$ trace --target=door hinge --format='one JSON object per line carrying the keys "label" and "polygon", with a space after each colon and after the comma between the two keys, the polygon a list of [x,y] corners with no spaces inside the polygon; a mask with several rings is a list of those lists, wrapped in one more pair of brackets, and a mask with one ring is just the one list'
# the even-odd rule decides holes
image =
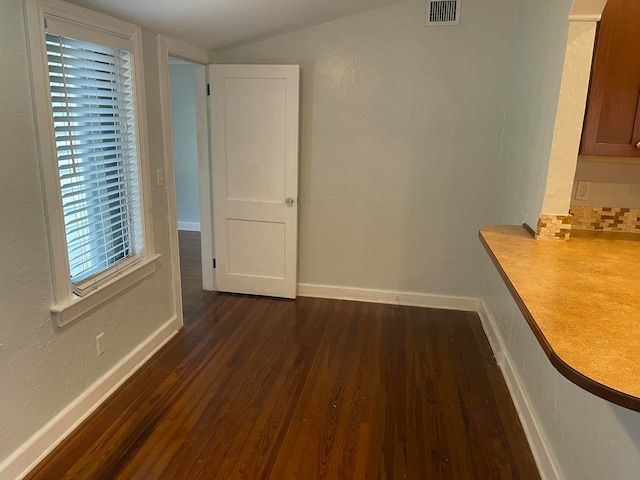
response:
{"label": "door hinge", "polygon": [[215,270],[216,266],[216,260],[217,259],[213,258],[213,267]]}
{"label": "door hinge", "polygon": [[207,95],[210,96],[210,84],[207,84]]}

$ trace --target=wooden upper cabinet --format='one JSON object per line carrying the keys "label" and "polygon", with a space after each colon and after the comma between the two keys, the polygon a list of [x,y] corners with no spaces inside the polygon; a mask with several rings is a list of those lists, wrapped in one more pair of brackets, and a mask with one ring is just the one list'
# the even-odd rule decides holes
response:
{"label": "wooden upper cabinet", "polygon": [[608,0],[603,13],[598,33],[580,153],[586,155],[640,157],[640,0]]}

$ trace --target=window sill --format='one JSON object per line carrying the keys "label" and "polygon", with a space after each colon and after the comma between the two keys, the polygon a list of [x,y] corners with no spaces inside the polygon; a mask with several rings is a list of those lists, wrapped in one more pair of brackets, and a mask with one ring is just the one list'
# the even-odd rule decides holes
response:
{"label": "window sill", "polygon": [[156,269],[156,262],[162,255],[156,254],[145,259],[112,280],[102,285],[90,293],[82,297],[75,297],[67,301],[56,304],[50,310],[54,324],[58,327],[63,327],[97,307],[153,273]]}

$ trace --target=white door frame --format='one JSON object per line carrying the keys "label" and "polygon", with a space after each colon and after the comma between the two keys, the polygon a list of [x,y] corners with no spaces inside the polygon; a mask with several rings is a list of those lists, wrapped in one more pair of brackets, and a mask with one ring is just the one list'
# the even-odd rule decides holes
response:
{"label": "white door frame", "polygon": [[214,54],[174,38],[158,35],[158,58],[161,116],[163,135],[164,164],[169,234],[170,259],[175,313],[181,325],[183,324],[182,300],[175,183],[171,117],[169,78],[169,56],[175,56],[195,63],[197,141],[201,240],[202,279],[204,290],[215,290],[215,274],[212,262],[214,257],[211,180],[209,156],[209,131],[206,94],[206,65],[214,62]]}

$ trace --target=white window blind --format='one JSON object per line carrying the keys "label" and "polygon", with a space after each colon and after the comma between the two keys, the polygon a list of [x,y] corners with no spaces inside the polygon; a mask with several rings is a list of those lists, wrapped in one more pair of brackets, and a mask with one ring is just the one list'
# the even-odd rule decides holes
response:
{"label": "white window blind", "polygon": [[124,267],[141,258],[143,239],[137,159],[131,55],[127,51],[50,34],[46,34],[46,43],[58,169],[71,280],[74,293],[81,296],[118,274]]}

